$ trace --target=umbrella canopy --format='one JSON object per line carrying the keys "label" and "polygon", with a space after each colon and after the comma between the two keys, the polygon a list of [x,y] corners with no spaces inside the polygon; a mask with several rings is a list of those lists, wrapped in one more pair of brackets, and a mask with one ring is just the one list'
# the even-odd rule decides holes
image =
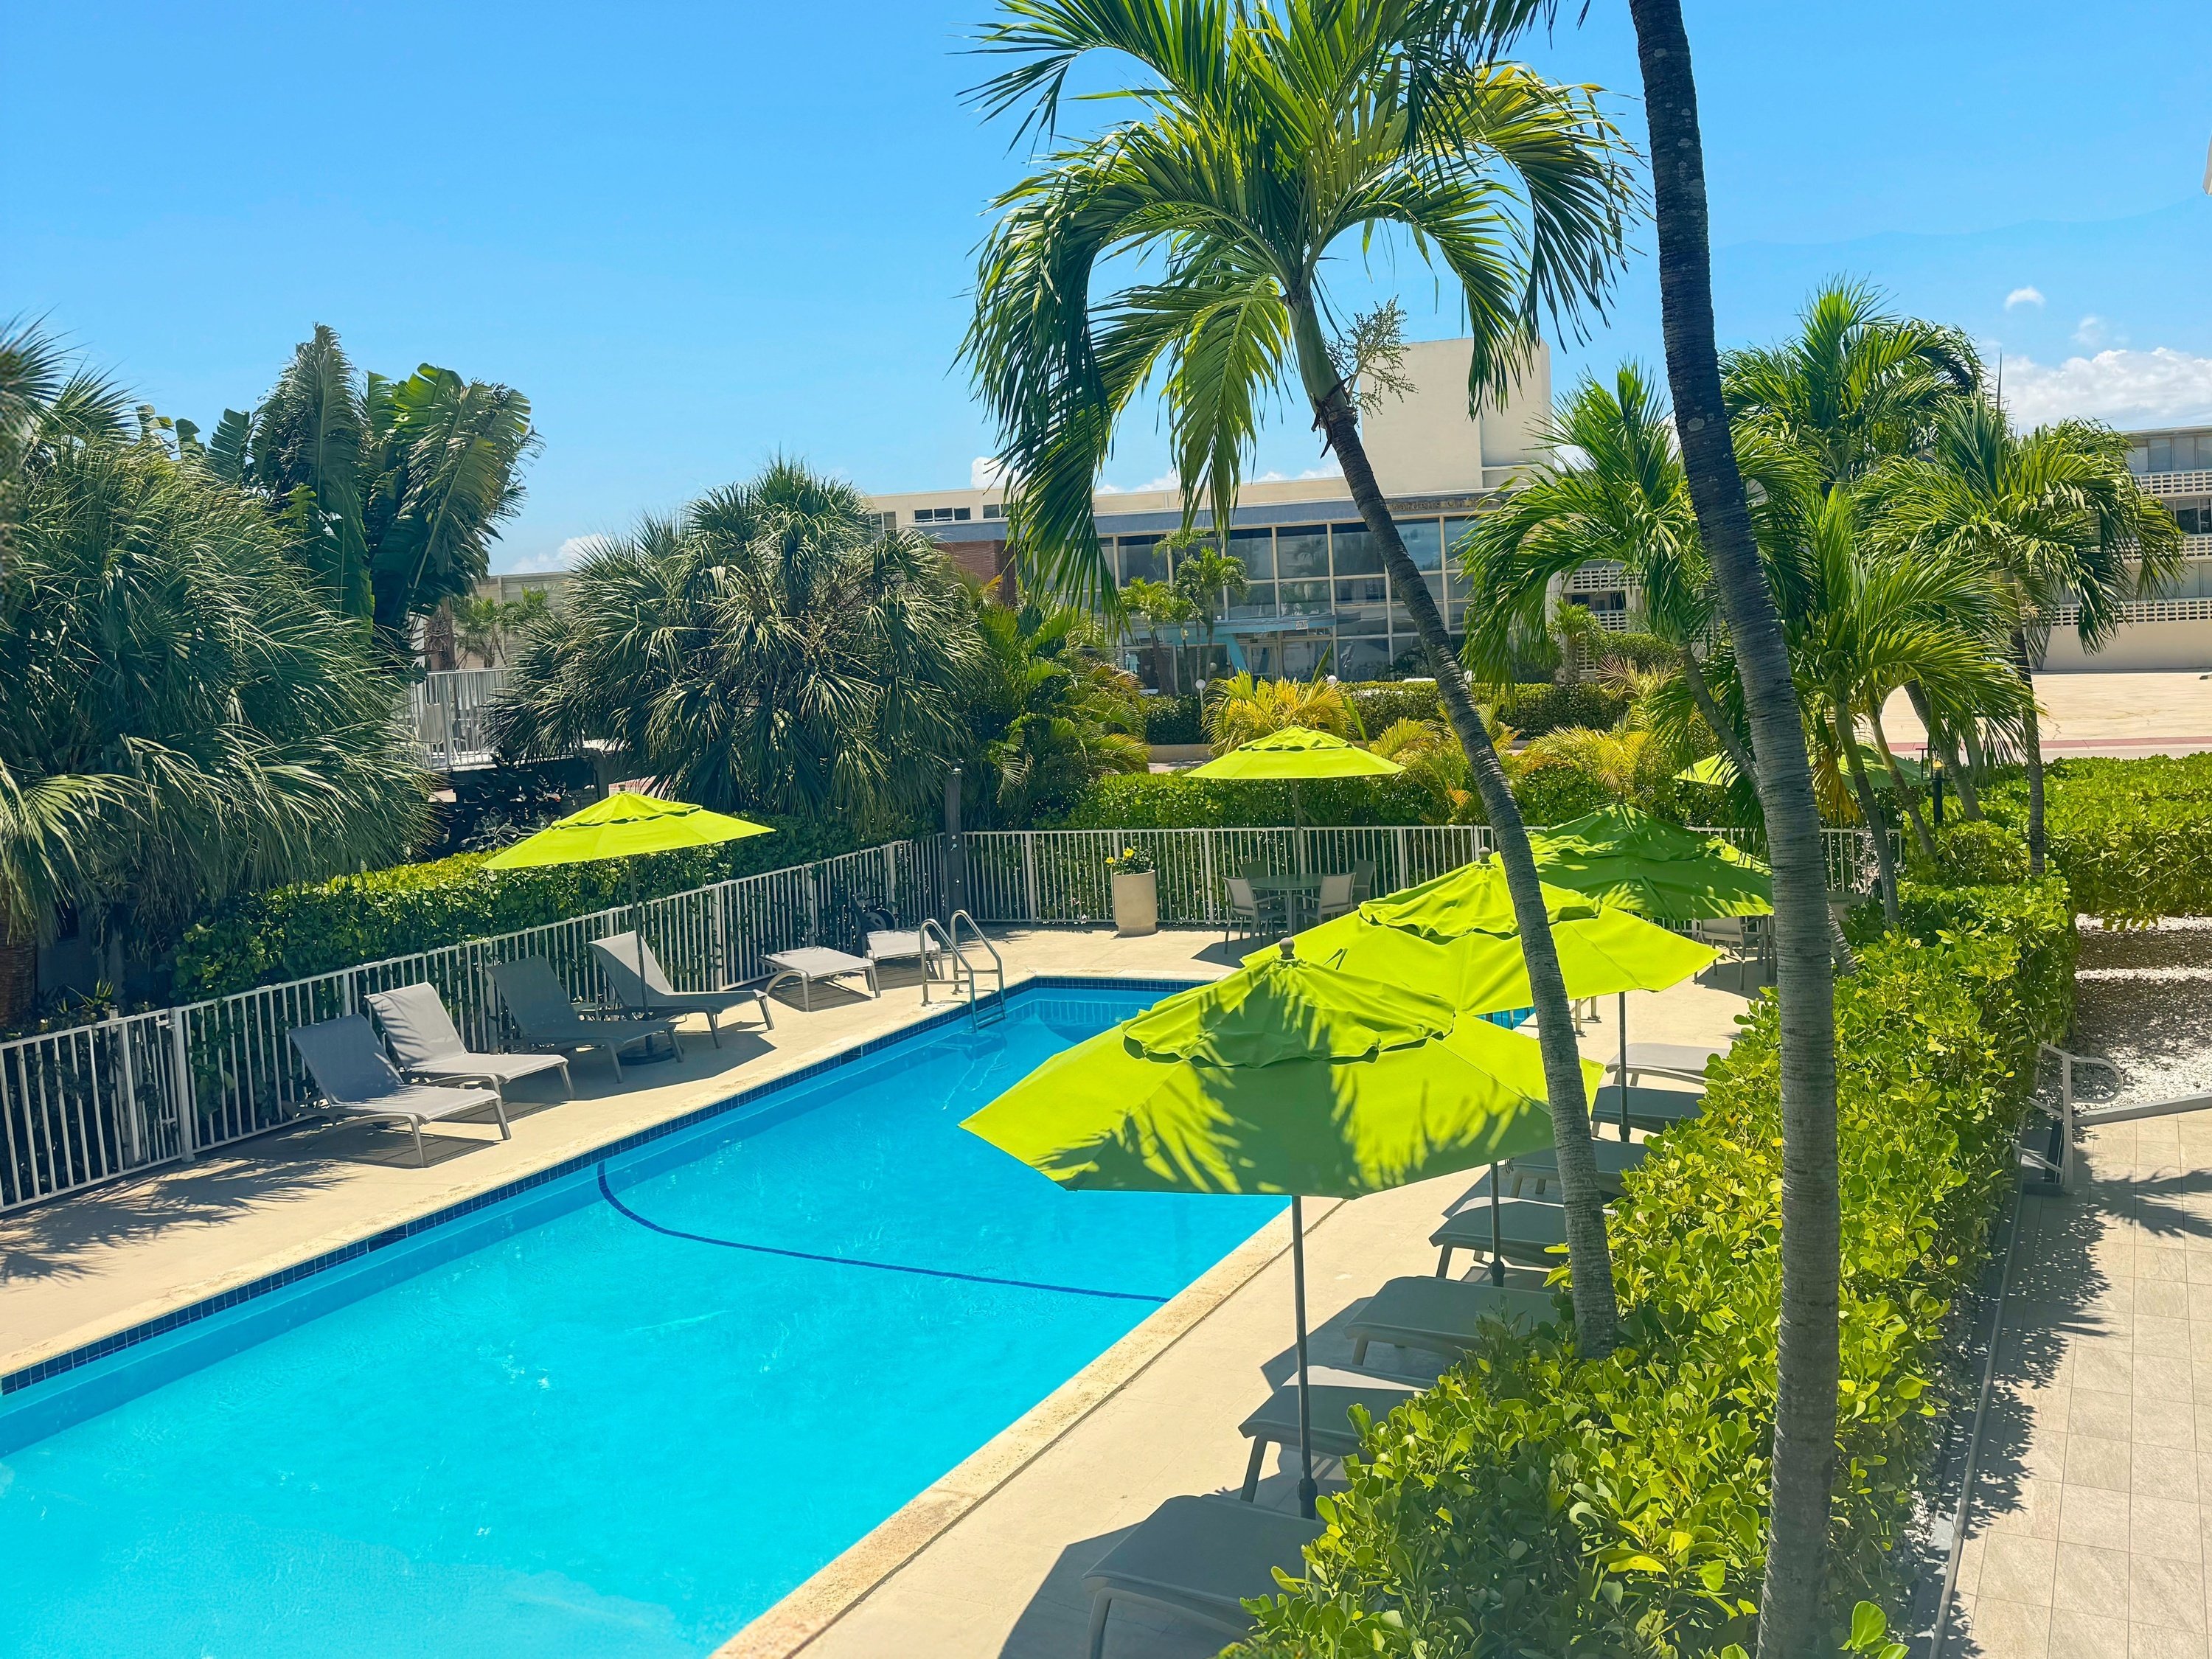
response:
{"label": "umbrella canopy", "polygon": [[769,827],[684,802],[665,800],[628,791],[617,791],[599,802],[558,820],[486,860],[485,868],[515,869],[600,860],[707,846],[774,832]]}
{"label": "umbrella canopy", "polygon": [[[1462,1020],[1447,1000],[1293,958],[1290,945],[1221,981],[1172,996],[1136,1018],[1053,1058],[962,1125],[1067,1188],[1290,1194],[1303,1515],[1314,1516],[1301,1196],[1358,1196],[1540,1148],[1552,1139],[1540,1051],[1534,1042],[1480,1020]],[[1600,1069],[1585,1062],[1584,1087],[1594,1088]]]}
{"label": "umbrella canopy", "polygon": [[[1066,1188],[1353,1197],[1501,1159],[1551,1143],[1540,1048],[1532,1041],[1478,1018],[1462,1018],[1447,1000],[1270,951],[1263,959],[1218,983],[1173,995],[1144,1014],[1054,1057],[962,1125]],[[1593,1088],[1601,1069],[1588,1064]]]}
{"label": "umbrella canopy", "polygon": [[1543,879],[1644,916],[1674,922],[1771,914],[1771,878],[1765,866],[1723,841],[1664,822],[1625,805],[1615,805],[1529,837],[1535,860]]}
{"label": "umbrella canopy", "polygon": [[[1305,958],[1323,960],[1352,974],[1395,985],[1421,987],[1470,1015],[1528,1006],[1533,999],[1504,872],[1495,862],[1466,866],[1425,884],[1361,904],[1357,910],[1297,935],[1296,948]],[[1717,958],[1715,951],[1580,893],[1546,883],[1541,889],[1568,996],[1577,998],[1666,988],[1700,973]]]}
{"label": "umbrella canopy", "polygon": [[1310,780],[1394,775],[1405,770],[1401,766],[1334,735],[1293,725],[1267,734],[1194,768],[1183,775],[1216,781]]}

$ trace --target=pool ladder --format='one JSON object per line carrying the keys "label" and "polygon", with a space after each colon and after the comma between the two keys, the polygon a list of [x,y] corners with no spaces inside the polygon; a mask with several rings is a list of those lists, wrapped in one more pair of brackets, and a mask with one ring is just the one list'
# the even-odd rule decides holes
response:
{"label": "pool ladder", "polygon": [[[942,927],[933,918],[924,918],[919,930],[925,949],[923,968],[925,1003],[934,979],[934,963],[939,951],[950,959],[950,975],[956,994],[964,993],[974,1024],[980,1026],[1003,1019],[1006,1015],[1006,981],[1003,958],[969,912],[957,909]],[[995,990],[988,1001],[980,990],[978,963],[971,960],[963,948],[963,925],[975,945],[980,945],[991,959],[982,969],[994,974]]]}

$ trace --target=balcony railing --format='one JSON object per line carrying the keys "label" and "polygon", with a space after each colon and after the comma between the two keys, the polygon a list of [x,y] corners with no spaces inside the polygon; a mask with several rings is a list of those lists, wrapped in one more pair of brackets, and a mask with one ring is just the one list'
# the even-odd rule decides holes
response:
{"label": "balcony railing", "polygon": [[434,672],[409,687],[410,714],[428,767],[446,772],[495,763],[487,718],[489,707],[507,678],[504,668]]}

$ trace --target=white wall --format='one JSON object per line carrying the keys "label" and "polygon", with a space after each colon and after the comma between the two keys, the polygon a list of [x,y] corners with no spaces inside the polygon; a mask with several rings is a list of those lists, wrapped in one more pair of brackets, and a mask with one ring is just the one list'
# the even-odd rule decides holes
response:
{"label": "white wall", "polygon": [[2124,624],[2096,653],[2085,653],[2071,629],[2052,629],[2042,668],[2045,672],[2198,672],[2212,670],[2212,621],[2159,621]]}
{"label": "white wall", "polygon": [[1504,482],[1503,470],[1532,459],[1530,433],[1548,410],[1551,393],[1548,349],[1541,349],[1499,409],[1486,407],[1480,417],[1468,412],[1468,381],[1473,342],[1461,338],[1409,343],[1401,371],[1412,386],[1401,398],[1385,396],[1378,410],[1362,419],[1364,436],[1378,480],[1388,495],[1480,491]]}

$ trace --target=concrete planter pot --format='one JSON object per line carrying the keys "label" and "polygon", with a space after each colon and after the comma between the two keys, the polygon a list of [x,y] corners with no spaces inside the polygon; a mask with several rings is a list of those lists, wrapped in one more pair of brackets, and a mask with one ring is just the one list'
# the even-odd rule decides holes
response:
{"label": "concrete planter pot", "polygon": [[1158,931],[1157,872],[1146,872],[1130,873],[1115,873],[1112,878],[1112,912],[1117,933],[1123,937],[1146,935]]}

